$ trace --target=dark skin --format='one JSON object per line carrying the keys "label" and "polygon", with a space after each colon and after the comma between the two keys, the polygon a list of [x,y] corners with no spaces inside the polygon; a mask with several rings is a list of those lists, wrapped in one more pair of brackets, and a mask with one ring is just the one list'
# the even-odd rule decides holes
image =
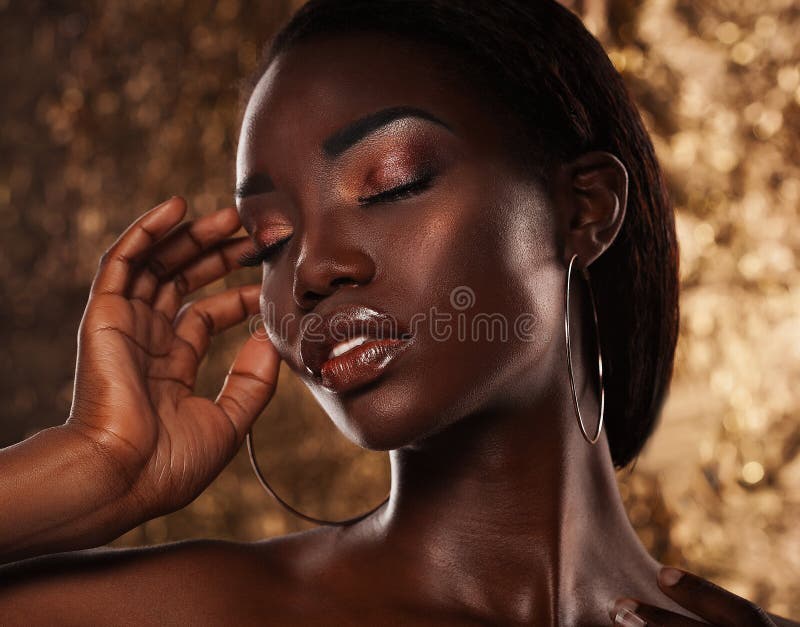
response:
{"label": "dark skin", "polygon": [[[447,76],[448,54],[437,48],[367,34],[303,43],[280,57],[257,86],[245,114],[237,159],[238,209],[228,208],[175,229],[187,206],[179,197],[141,217],[102,258],[81,328],[74,403],[68,423],[0,453],[3,475],[22,478],[0,492],[21,504],[13,520],[0,519],[3,561],[104,544],[144,520],[175,510],[198,496],[240,448],[245,434],[274,393],[281,359],[302,378],[343,433],[366,448],[391,451],[391,500],[364,521],[342,528],[325,527],[253,544],[202,541],[131,550],[94,550],[21,561],[0,569],[4,624],[38,624],[69,615],[78,623],[163,624],[173,622],[304,624],[608,625],[618,613],[608,605],[623,594],[672,615],[639,608],[653,625],[690,624],[701,616],[718,624],[793,624],[780,618],[753,623],[724,591],[693,589],[690,575],[672,590],[657,579],[660,566],[641,545],[624,512],[604,431],[594,447],[585,442],[575,421],[563,347],[563,294],[566,264],[574,253],[588,267],[612,244],[624,219],[627,196],[626,168],[613,155],[593,152],[560,167],[548,185],[533,182],[507,151],[510,119]],[[300,353],[300,319],[344,303],[374,306],[403,321],[432,308],[453,312],[450,293],[465,285],[476,294],[466,320],[480,313],[532,314],[532,341],[436,340],[420,325],[413,347],[372,385],[338,396],[308,377]],[[268,324],[270,341],[248,340],[215,402],[193,396],[196,370],[212,335],[266,309],[269,303],[277,319],[294,317],[283,334]],[[264,265],[263,284],[230,290],[182,307],[187,295],[233,270],[242,251],[282,240],[286,242]],[[394,118],[334,155],[324,153],[325,142],[356,119],[394,107],[412,107],[417,113]],[[581,410],[593,430],[598,410],[596,379],[577,323],[572,336]],[[401,197],[374,196],[424,176],[432,180]],[[744,622],[728,622],[719,612],[727,609]],[[41,523],[43,506],[57,523]],[[231,237],[243,225],[250,237]]]}

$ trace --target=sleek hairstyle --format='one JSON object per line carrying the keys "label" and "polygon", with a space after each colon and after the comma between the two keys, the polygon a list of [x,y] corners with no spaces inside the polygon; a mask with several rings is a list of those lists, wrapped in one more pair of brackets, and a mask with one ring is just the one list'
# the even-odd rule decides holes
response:
{"label": "sleek hairstyle", "polygon": [[678,252],[673,211],[651,140],[621,78],[598,41],[587,30],[578,17],[553,0],[495,0],[486,3],[467,0],[311,0],[300,9],[266,47],[259,67],[243,88],[247,99],[265,70],[279,54],[299,42],[316,37],[357,32],[376,32],[448,48],[458,65],[459,78],[478,89],[475,94],[494,94],[494,103],[512,114],[522,130],[513,147],[545,185],[553,166],[570,161],[585,152],[600,150],[612,153],[624,163],[630,176],[626,216],[615,242],[589,267],[601,334],[606,395],[606,427],[614,466],[622,468],[637,456],[656,425],[672,373],[679,320],[678,295]]}

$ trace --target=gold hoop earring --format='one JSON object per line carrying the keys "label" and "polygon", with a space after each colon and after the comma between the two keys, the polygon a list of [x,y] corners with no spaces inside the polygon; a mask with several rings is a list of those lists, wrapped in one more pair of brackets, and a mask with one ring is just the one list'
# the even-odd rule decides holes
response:
{"label": "gold hoop earring", "polygon": [[575,386],[571,354],[570,329],[570,287],[573,265],[578,256],[574,254],[569,263],[566,280],[565,299],[565,332],[567,363],[569,377],[575,411],[582,435],[592,445],[596,443],[599,438],[603,426],[604,410],[604,398],[603,367],[600,340],[600,336],[596,308],[589,276],[587,271],[584,267],[581,270],[586,282],[589,294],[595,328],[595,334],[597,345],[599,386],[600,390],[600,407],[597,431],[594,437],[590,438],[585,428],[581,415],[580,408]]}
{"label": "gold hoop earring", "polygon": [[321,525],[334,526],[344,526],[352,524],[365,518],[379,509],[389,500],[389,494],[380,504],[364,513],[354,517],[338,521],[334,521],[318,518],[302,513],[283,500],[269,484],[263,475],[259,467],[255,457],[252,439],[252,427],[246,436],[247,448],[251,464],[258,479],[263,488],[283,507],[293,514],[307,521]]}

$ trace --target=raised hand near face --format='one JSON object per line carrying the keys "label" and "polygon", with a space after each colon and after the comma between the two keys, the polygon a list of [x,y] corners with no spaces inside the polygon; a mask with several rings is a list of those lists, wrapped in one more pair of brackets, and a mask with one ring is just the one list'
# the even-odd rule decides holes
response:
{"label": "raised hand near face", "polygon": [[230,238],[241,226],[235,208],[224,209],[193,221],[181,222],[187,209],[184,199],[175,196],[137,219],[102,256],[80,327],[73,405],[66,425],[92,442],[118,481],[122,482],[133,506],[144,519],[175,510],[197,497],[237,452],[253,422],[271,398],[278,378],[279,357],[271,343],[264,338],[251,338],[242,346],[215,401],[194,395],[197,372],[212,336],[258,313],[259,284],[233,288],[183,305],[184,299],[199,288],[221,278],[238,267],[237,258],[247,247],[247,237]]}

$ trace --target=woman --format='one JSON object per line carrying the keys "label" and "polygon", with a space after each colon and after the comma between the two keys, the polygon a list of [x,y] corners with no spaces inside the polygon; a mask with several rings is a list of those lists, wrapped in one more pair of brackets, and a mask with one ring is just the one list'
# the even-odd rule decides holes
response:
{"label": "woman", "polygon": [[[674,625],[794,625],[690,574],[659,567],[637,540],[617,492],[614,469],[631,463],[652,431],[668,384],[677,332],[677,252],[673,219],[651,143],[617,73],[578,19],[554,2],[317,0],[309,3],[275,39],[249,95],[237,153],[237,206],[186,223],[184,199],[175,197],[141,216],[102,257],[81,326],[73,403],[68,421],[0,452],[2,503],[13,503],[0,520],[3,561],[0,601],[5,623],[445,624]],[[182,507],[198,496],[231,459],[273,394],[281,359],[297,372],[344,434],[366,448],[391,451],[392,486],[389,500],[360,520],[251,544],[208,540],[129,550],[68,551],[103,545],[141,522]],[[212,335],[261,312],[269,338],[253,337],[242,347],[215,402],[193,395],[195,377]],[[263,282],[183,304],[189,295],[241,265],[263,264]],[[250,237],[233,237],[242,225]]]}

